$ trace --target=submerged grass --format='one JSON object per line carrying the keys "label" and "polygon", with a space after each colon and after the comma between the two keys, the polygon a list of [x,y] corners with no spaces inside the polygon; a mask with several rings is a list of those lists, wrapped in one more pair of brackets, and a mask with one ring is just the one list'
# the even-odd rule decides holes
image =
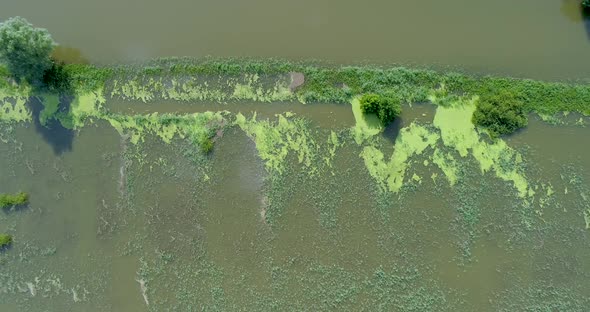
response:
{"label": "submerged grass", "polygon": [[0,208],[9,208],[15,206],[23,205],[27,204],[29,200],[29,196],[27,193],[23,192],[18,192],[20,193],[12,194],[0,194]]}

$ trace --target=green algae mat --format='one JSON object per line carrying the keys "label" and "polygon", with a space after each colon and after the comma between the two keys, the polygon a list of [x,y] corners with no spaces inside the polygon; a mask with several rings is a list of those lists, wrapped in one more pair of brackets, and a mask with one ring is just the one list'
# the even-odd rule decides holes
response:
{"label": "green algae mat", "polygon": [[[137,67],[99,67],[70,65],[74,88],[64,95],[41,93],[3,78],[0,88],[0,193],[29,192],[30,204],[0,212],[0,232],[13,235],[12,245],[0,252],[0,310],[5,311],[226,311],[230,310],[393,311],[585,311],[590,304],[590,166],[587,124],[590,120],[590,85],[555,83],[397,68],[326,66],[267,60],[160,60]],[[470,121],[480,99],[497,91],[510,92],[523,101],[529,119],[527,127],[511,135],[493,139]],[[369,92],[397,95],[404,102],[401,117],[385,128],[375,116],[361,114],[359,96]]]}

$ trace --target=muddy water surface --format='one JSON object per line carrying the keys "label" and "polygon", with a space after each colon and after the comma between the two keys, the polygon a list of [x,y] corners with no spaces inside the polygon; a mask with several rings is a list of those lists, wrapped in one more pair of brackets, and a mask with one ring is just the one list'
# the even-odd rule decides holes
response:
{"label": "muddy water surface", "polygon": [[494,73],[542,79],[566,79],[587,78],[590,71],[590,63],[587,59],[590,54],[590,19],[583,19],[579,0],[508,0],[486,1],[453,0],[447,1],[375,0],[368,2],[346,0],[337,3],[310,0],[290,1],[258,0],[245,2],[240,0],[222,1],[209,0],[193,1],[182,0],[162,1],[125,1],[105,0],[98,2],[68,0],[44,1],[10,1],[3,1],[0,19],[18,15],[25,17],[36,25],[49,29],[57,42],[65,46],[60,55],[70,59],[107,63],[175,56],[225,56],[280,57],[292,59],[305,59],[314,58],[345,63],[366,61],[392,63],[449,66],[485,74]]}

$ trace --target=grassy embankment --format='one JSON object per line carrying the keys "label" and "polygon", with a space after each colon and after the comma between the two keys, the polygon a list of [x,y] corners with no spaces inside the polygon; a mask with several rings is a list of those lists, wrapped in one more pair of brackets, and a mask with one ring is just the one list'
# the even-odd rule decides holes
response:
{"label": "grassy embankment", "polygon": [[[478,96],[484,103],[497,102],[498,97],[510,99],[512,104],[505,109],[511,112],[515,106],[518,114],[537,113],[544,117],[551,117],[560,112],[575,112],[590,116],[590,85],[485,76],[480,77],[454,72],[441,72],[425,69],[410,69],[402,67],[352,66],[330,66],[307,63],[295,63],[277,60],[194,59],[161,59],[139,65],[126,66],[99,67],[91,65],[66,65],[65,71],[70,80],[68,84],[77,95],[100,90],[112,90],[111,95],[123,95],[127,97],[148,101],[159,95],[157,91],[166,88],[165,81],[183,80],[187,77],[224,77],[228,79],[249,76],[252,81],[258,82],[259,77],[277,77],[292,72],[302,72],[306,82],[292,93],[284,84],[272,94],[263,92],[246,84],[242,89],[220,89],[213,92],[179,85],[187,94],[181,96],[177,93],[168,96],[175,99],[200,99],[224,102],[236,99],[245,99],[259,101],[296,100],[306,103],[315,102],[348,103],[356,96],[369,93],[394,96],[407,103],[427,102],[436,97],[436,104],[442,105],[449,104],[461,96]],[[488,120],[476,119],[475,123],[493,131],[500,129],[506,132],[505,128],[493,126],[498,111],[494,111]],[[5,98],[8,90],[16,88],[8,82],[9,73],[3,68],[0,72],[0,87]],[[52,104],[50,113],[55,113],[65,126],[73,126],[67,111],[57,111]],[[519,127],[527,124],[520,119],[513,123]],[[50,118],[45,111],[43,122]]]}

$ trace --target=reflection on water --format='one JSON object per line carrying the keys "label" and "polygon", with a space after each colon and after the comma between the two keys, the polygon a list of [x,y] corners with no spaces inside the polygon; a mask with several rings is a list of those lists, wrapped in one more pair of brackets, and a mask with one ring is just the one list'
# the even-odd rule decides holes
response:
{"label": "reflection on water", "polygon": [[[28,104],[31,109],[34,125],[36,130],[42,137],[53,149],[56,155],[58,155],[72,150],[72,146],[74,137],[74,131],[63,127],[60,121],[56,119],[49,119],[45,125],[41,125],[39,116],[44,107],[39,98],[37,97],[30,97]],[[60,107],[59,109],[67,111],[72,100],[72,97],[60,97]]]}
{"label": "reflection on water", "polygon": [[81,50],[73,47],[59,45],[53,50],[51,58],[58,62],[61,62],[65,64],[88,64],[89,62],[82,54]]}
{"label": "reflection on water", "polygon": [[564,15],[568,17],[571,21],[582,24],[587,34],[588,40],[590,40],[590,8],[582,8],[581,1],[577,0],[562,0],[561,11]]}

